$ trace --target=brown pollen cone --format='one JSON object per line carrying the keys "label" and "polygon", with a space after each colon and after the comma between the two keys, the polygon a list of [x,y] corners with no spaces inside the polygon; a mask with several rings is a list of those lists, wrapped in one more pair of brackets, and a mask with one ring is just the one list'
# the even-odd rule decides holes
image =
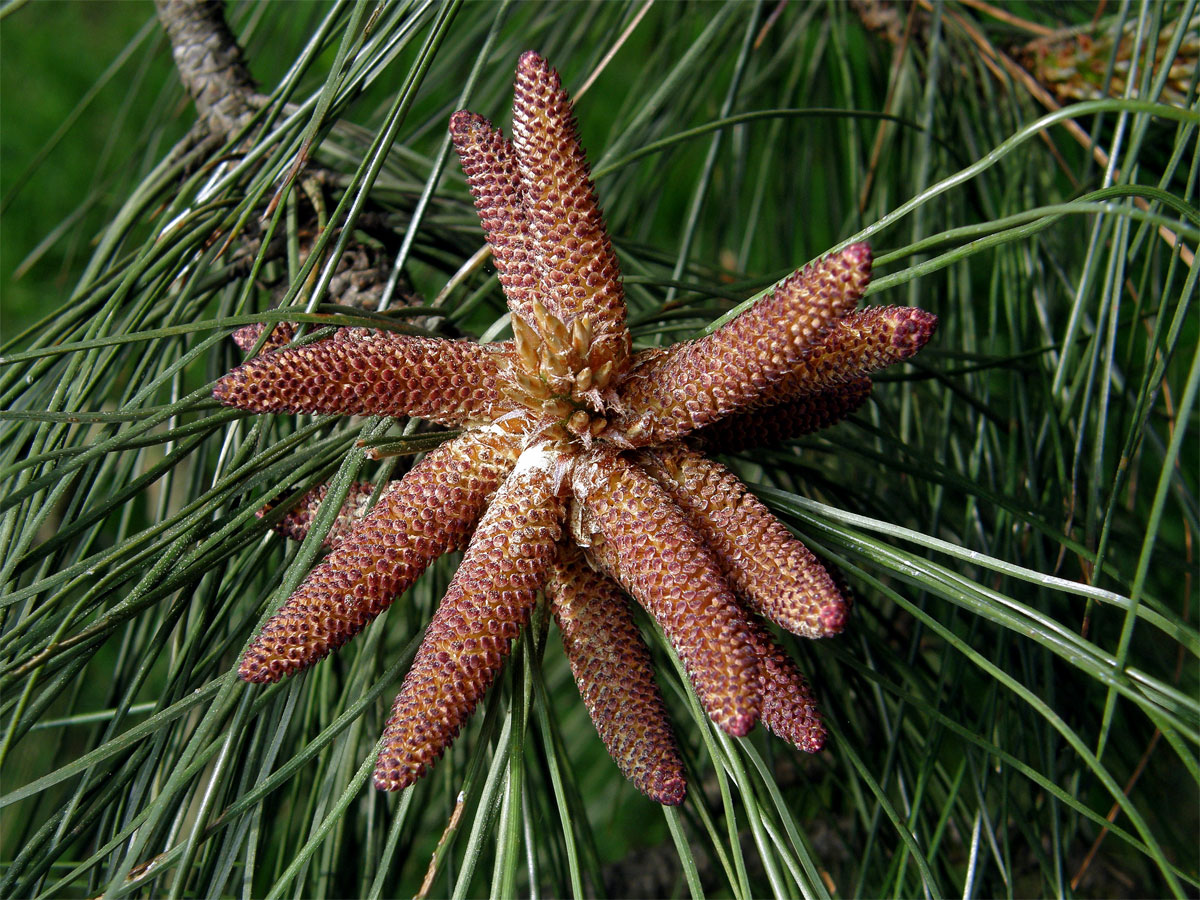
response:
{"label": "brown pollen cone", "polygon": [[585,472],[576,471],[575,502],[583,502],[593,532],[581,541],[600,568],[612,576],[655,618],[680,657],[709,717],[734,737],[747,735],[759,716],[760,700],[755,660],[746,635],[746,617],[729,588],[715,560],[666,493],[639,468],[612,452],[595,452]]}
{"label": "brown pollen cone", "polygon": [[689,519],[689,523],[704,540],[735,589],[757,613],[766,616],[792,632],[807,638],[822,638],[841,632],[850,610],[830,576],[813,554],[723,465],[696,452],[679,446],[643,452],[640,462]]}
{"label": "brown pollen cone", "polygon": [[615,423],[634,447],[662,444],[710,424],[731,413],[758,404],[765,390],[784,376],[818,343],[840,318],[851,311],[870,281],[871,253],[867,244],[856,244],[797,271],[775,287],[774,291],[713,333],[695,341],[677,344],[633,369],[617,389],[624,412]]}
{"label": "brown pollen cone", "polygon": [[[289,322],[276,322],[273,327],[258,355],[264,355],[285,346],[295,338],[295,327]],[[255,323],[238,329],[231,335],[235,343],[243,352],[250,352],[265,329],[269,326],[265,323]]]}
{"label": "brown pollen cone", "polygon": [[[691,448],[731,450],[808,433],[843,419],[866,401],[872,371],[911,356],[929,339],[937,318],[920,310],[886,308],[853,313],[871,278],[871,249],[855,244],[795,272],[714,333],[699,340],[632,352],[620,271],[594,190],[570,101],[557,74],[537,53],[525,53],[517,66],[511,142],[480,115],[456,111],[449,124],[511,314],[513,341],[488,345],[349,327],[305,346],[279,347],[296,329],[277,324],[264,352],[217,381],[215,398],[248,411],[418,417],[462,430],[384,491],[373,510],[363,513],[372,487],[354,486],[328,537],[332,550],[266,625],[240,664],[245,680],[271,682],[311,664],[358,633],[443,552],[465,548],[464,558],[439,605],[394,703],[376,766],[375,785],[391,791],[411,785],[438,760],[494,680],[542,589],[560,627],[574,677],[602,741],[627,778],[658,803],[679,804],[686,794],[684,769],[646,648],[622,589],[647,611],[670,643],[709,718],[730,735],[745,736],[758,720],[806,751],[818,748],[825,736],[805,680],[755,615],[760,613],[801,636],[824,637],[842,630],[849,606],[829,572],[730,471]],[[360,301],[388,281],[390,269],[366,251],[339,266]],[[328,488],[317,488],[284,516],[277,529],[298,539],[307,533]],[[258,325],[234,336],[245,350],[264,332]]]}
{"label": "brown pollen cone", "polygon": [[512,312],[529,325],[537,321],[532,305],[536,298],[543,270],[532,244],[514,152],[509,141],[484,118],[463,109],[451,115],[450,130],[453,144],[460,158],[488,243],[491,247],[498,277]]}
{"label": "brown pollen cone", "polygon": [[[371,482],[355,482],[351,486],[334,522],[323,541],[322,546],[331,549],[337,546],[352,530],[366,514],[366,505],[375,489]],[[329,484],[325,483],[317,486],[304,494],[272,528],[276,532],[295,541],[303,541],[311,527],[314,519],[328,492]],[[278,504],[274,501],[265,505],[256,513],[261,519]],[[391,490],[396,483],[384,490]]]}
{"label": "brown pollen cone", "polygon": [[806,752],[814,753],[823,748],[826,738],[826,731],[808,683],[786,652],[762,624],[752,619],[750,625],[751,640],[757,654],[763,698],[762,723],[773,733]]}
{"label": "brown pollen cone", "polygon": [[[399,790],[412,784],[442,755],[497,674],[521,626],[525,624],[557,550],[563,504],[556,492],[552,463],[523,466],[524,454],[489,506],[446,593],[432,619],[396,700],[386,727],[373,781],[381,790]],[[536,447],[525,454],[546,454]]]}
{"label": "brown pollen cone", "polygon": [[578,136],[572,102],[562,88],[558,73],[534,52],[527,52],[518,60],[513,109],[513,143],[532,236],[545,270],[544,301],[546,308],[569,327],[578,319],[585,318],[592,332],[590,367],[599,373],[607,363],[616,371],[625,365],[631,349],[618,261],[613,251],[590,178],[590,171]]}
{"label": "brown pollen cone", "polygon": [[506,444],[494,437],[465,433],[434,450],[382,495],[377,504],[309,575],[287,602],[272,616],[246,652],[239,669],[241,679],[252,682],[273,682],[311,665],[353,637],[393,602],[439,555],[464,546],[489,497],[514,463]]}
{"label": "brown pollen cone", "polygon": [[734,453],[750,448],[775,445],[830,427],[851,415],[865,403],[873,389],[871,379],[864,376],[850,382],[831,386],[818,393],[801,395],[792,400],[768,407],[732,414],[693,433],[692,438],[707,451],[719,453]]}
{"label": "brown pollen cone", "polygon": [[279,411],[365,415],[416,416],[446,425],[493,417],[502,404],[496,382],[498,371],[510,348],[504,344],[489,345],[352,328],[340,330],[332,338],[302,347],[277,351],[251,359],[218,380],[213,394],[221,403],[256,412]]}
{"label": "brown pollen cone", "polygon": [[794,365],[783,377],[769,386],[755,402],[756,409],[796,399],[797,395],[824,391],[842,384],[852,383],[861,377],[912,357],[926,344],[936,330],[937,316],[922,309],[910,307],[875,307],[851,313],[835,323],[826,336]]}
{"label": "brown pollen cone", "polygon": [[649,798],[663,805],[679,805],[686,796],[686,780],[664,702],[654,679],[650,656],[619,585],[591,568],[576,545],[562,542],[557,560],[552,564],[546,586],[546,596],[562,634],[564,648],[581,695],[603,743],[625,777]]}

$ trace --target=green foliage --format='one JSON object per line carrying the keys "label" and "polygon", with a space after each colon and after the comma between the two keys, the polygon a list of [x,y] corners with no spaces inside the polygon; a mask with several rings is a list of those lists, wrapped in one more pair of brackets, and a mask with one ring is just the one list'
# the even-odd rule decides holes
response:
{"label": "green foliage", "polygon": [[[1019,27],[949,3],[919,14],[899,49],[838,4],[707,4],[435,4],[414,0],[381,8],[365,3],[236,5],[228,14],[270,102],[254,147],[170,151],[193,119],[149,8],[116,24],[129,51],[98,98],[112,109],[112,139],[69,128],[59,144],[78,210],[43,248],[75,285],[38,300],[40,322],[22,333],[7,321],[0,361],[0,766],[0,892],[7,896],[384,896],[493,894],[813,896],[1194,895],[1200,887],[1197,852],[1200,635],[1194,624],[1200,362],[1193,252],[1200,240],[1196,82],[1187,85],[1189,108],[1159,100],[1166,78],[1153,53],[1170,23],[1197,21],[1194,2],[1121,6],[1134,39],[1122,50],[1137,91],[1048,111],[987,54],[1028,40]],[[368,198],[393,222],[404,276],[436,309],[435,327],[491,336],[505,308],[494,276],[469,260],[483,238],[445,135],[449,112],[464,105],[504,124],[516,57],[532,47],[552,61],[577,97],[581,131],[626,277],[634,336],[642,345],[694,335],[793,268],[849,241],[871,240],[878,264],[868,303],[917,304],[942,317],[936,338],[906,371],[878,379],[873,401],[851,421],[805,441],[733,460],[743,476],[815,550],[841,567],[857,601],[852,625],[840,639],[789,645],[819,694],[833,738],[811,759],[760,733],[735,741],[710,727],[661,638],[653,652],[691,776],[687,804],[665,814],[622,781],[587,720],[552,627],[537,616],[466,731],[427,779],[395,797],[369,787],[376,737],[427,619],[454,569],[446,559],[353,644],[301,677],[264,689],[235,679],[240,650],[313,563],[319,536],[288,546],[254,515],[265,501],[321,483],[396,477],[407,460],[367,461],[358,440],[409,442],[402,422],[240,414],[210,400],[211,383],[241,358],[227,335],[246,321],[358,322],[366,312],[330,306],[328,257],[344,239],[327,230],[307,263],[297,252],[301,185],[286,179],[305,135],[312,134],[329,222],[350,223]],[[56,66],[53,5],[10,9],[3,46],[27,37],[47,66]],[[21,171],[42,149],[21,142],[20,94],[4,61],[4,169]],[[4,181],[6,245],[30,196],[46,190],[53,153],[23,186]],[[287,240],[287,259],[234,259],[245,227]],[[1046,28],[1088,23],[1090,7],[1023,10]],[[104,212],[86,263],[81,259],[91,209]],[[267,314],[272,281],[296,312]],[[55,224],[29,221],[35,245]],[[578,88],[615,51],[592,87]]]}

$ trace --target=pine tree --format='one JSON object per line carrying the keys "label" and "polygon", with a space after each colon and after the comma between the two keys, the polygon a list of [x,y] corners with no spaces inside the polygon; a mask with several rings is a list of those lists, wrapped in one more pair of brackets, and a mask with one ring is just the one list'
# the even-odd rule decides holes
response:
{"label": "pine tree", "polygon": [[[1200,634],[1194,624],[1200,319],[1196,316],[1197,16],[1194,3],[1150,2],[1115,8],[886,3],[502,4],[196,4],[163,0],[97,86],[113,130],[92,171],[56,172],[54,146],[89,139],[71,128],[8,168],[1,205],[7,243],[49,179],[80,185],[61,227],[5,270],[41,286],[27,329],[9,302],[0,356],[0,859],[3,896],[575,896],[1192,895],[1199,889]],[[759,733],[735,740],[710,724],[653,622],[640,617],[689,779],[682,806],[659,808],[623,781],[586,716],[550,617],[538,612],[461,737],[429,776],[396,795],[370,787],[378,732],[456,560],[444,558],[360,637],[307,673],[268,688],[239,681],[236,662],[261,624],[309,571],[352,483],[387,484],[445,435],[417,420],[245,414],[214,402],[212,384],[259,343],[318,339],[345,325],[490,340],[507,333],[504,302],[446,127],[452,111],[469,107],[506,128],[515,60],[530,48],[553,60],[570,90],[624,279],[635,347],[663,345],[713,330],[745,299],[834,248],[870,241],[876,274],[863,303],[920,306],[939,315],[940,329],[921,355],[876,377],[870,401],[837,427],[723,460],[839,575],[855,607],[841,637],[783,643],[811,679],[830,737],[811,757]],[[302,542],[286,541],[267,527],[309,490],[327,481],[329,496]],[[4,9],[5,40],[47,37],[43,5]],[[20,98],[6,69],[4,132],[20,127]],[[256,324],[244,349],[229,337]]]}

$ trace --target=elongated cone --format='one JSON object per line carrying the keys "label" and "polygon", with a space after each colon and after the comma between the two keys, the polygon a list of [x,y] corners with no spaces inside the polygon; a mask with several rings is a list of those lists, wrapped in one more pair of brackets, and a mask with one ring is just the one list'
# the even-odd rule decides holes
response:
{"label": "elongated cone", "polygon": [[497,374],[512,345],[505,344],[487,345],[350,328],[338,331],[332,338],[299,348],[281,350],[256,357],[231,371],[217,382],[213,396],[224,404],[256,412],[280,411],[366,415],[416,416],[447,425],[493,418],[505,409],[497,385]]}
{"label": "elongated cone", "polygon": [[791,401],[800,395],[827,391],[839,385],[855,383],[861,377],[912,357],[927,343],[937,328],[937,316],[922,309],[907,307],[876,307],[851,313],[835,323],[828,333],[812,350],[797,361],[782,378],[768,386],[754,403],[755,408],[764,408]]}
{"label": "elongated cone", "polygon": [[451,116],[450,134],[459,157],[493,256],[499,279],[512,313],[531,326],[537,321],[533,306],[543,274],[543,268],[536,254],[529,228],[514,151],[509,141],[484,118],[462,109]]}
{"label": "elongated cone", "polygon": [[828,333],[779,380],[767,386],[759,397],[744,411],[731,414],[695,432],[694,436],[708,449],[718,452],[736,452],[742,449],[779,443],[831,426],[856,411],[868,399],[872,384],[867,374],[910,358],[926,344],[936,329],[937,317],[923,310],[904,307],[883,307],[853,312],[836,321]]}
{"label": "elongated cone", "polygon": [[591,569],[575,544],[563,543],[549,573],[545,592],[562,634],[564,648],[582,698],[601,738],[623,775],[648,797],[666,806],[682,803],[686,793],[686,782],[682,763],[672,733],[665,704],[655,682],[649,654],[619,586],[609,578]]}
{"label": "elongated cone", "polygon": [[850,312],[870,281],[871,255],[868,245],[857,244],[797,271],[749,309],[713,333],[696,341],[675,345],[632,370],[617,388],[622,414],[613,422],[633,447],[663,444],[756,404],[765,390],[788,372],[823,338],[838,319]]}
{"label": "elongated cone", "polygon": [[393,602],[439,555],[464,546],[486,503],[514,462],[511,451],[498,438],[471,432],[439,446],[386,491],[374,508],[308,576],[288,601],[269,620],[245,654],[238,672],[244,681],[273,682],[313,664],[354,636]]}
{"label": "elongated cone", "polygon": [[710,719],[733,736],[745,736],[759,716],[760,700],[755,658],[748,644],[745,613],[739,607],[714,558],[664,491],[643,471],[612,452],[597,451],[575,471],[575,498],[585,506],[590,534],[579,536],[594,561],[617,581],[655,618],[679,655]]}
{"label": "elongated cone", "polygon": [[432,619],[395,703],[386,727],[374,777],[377,788],[396,791],[413,783],[440,757],[497,674],[513,640],[528,617],[557,550],[563,508],[556,491],[552,455],[537,447],[526,451],[489,506],[442,601]]}
{"label": "elongated cone", "polygon": [[734,453],[750,448],[775,445],[830,427],[858,410],[870,396],[872,381],[865,376],[854,381],[829,387],[818,393],[801,395],[792,400],[768,407],[732,414],[695,432],[692,436],[705,450],[720,453]]}
{"label": "elongated cone", "polygon": [[[321,546],[331,549],[337,546],[365,516],[367,504],[374,490],[374,485],[369,482],[355,482],[352,486]],[[303,541],[311,527],[319,508],[328,494],[329,484],[325,483],[317,486],[302,496],[273,527],[276,532],[295,541]],[[256,514],[261,518],[273,509],[277,504],[273,502],[266,505]],[[399,482],[393,482],[385,491],[392,491]]]}
{"label": "elongated cone", "polygon": [[815,753],[823,747],[826,739],[826,732],[809,685],[792,660],[761,623],[751,619],[749,633],[758,658],[758,667],[763,698],[762,723],[773,733],[806,752]]}
{"label": "elongated cone", "polygon": [[722,570],[751,608],[792,632],[808,638],[821,638],[841,632],[850,609],[822,564],[725,466],[683,446],[644,451],[639,461],[684,513],[688,521],[713,553]]}
{"label": "elongated cone", "polygon": [[[273,327],[258,355],[264,355],[281,348],[292,341],[295,335],[295,327],[289,322],[276,322]],[[235,343],[243,352],[250,352],[262,333],[268,326],[263,323],[255,323],[238,329],[231,335]]]}
{"label": "elongated cone", "polygon": [[[518,60],[513,107],[513,143],[528,218],[537,253],[546,269],[542,292],[546,308],[569,327],[584,317],[592,333],[590,366],[595,373],[622,369],[629,356],[630,344],[619,264],[613,251],[590,178],[586,157],[578,139],[572,103],[562,87],[558,73],[535,52],[527,52]],[[607,385],[602,377],[596,387],[603,389]]]}

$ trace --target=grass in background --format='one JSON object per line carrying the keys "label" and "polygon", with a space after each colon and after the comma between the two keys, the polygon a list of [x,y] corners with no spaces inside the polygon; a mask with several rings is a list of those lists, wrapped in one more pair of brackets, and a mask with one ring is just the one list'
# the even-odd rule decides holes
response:
{"label": "grass in background", "polygon": [[[42,146],[11,134],[22,120],[8,48],[26,42],[44,62],[71,46],[43,4],[11,8],[3,22],[5,296],[11,295],[9,234],[65,225],[30,271],[42,322],[18,337],[6,298],[0,413],[0,728],[0,891],[13,896],[346,896],[524,894],[863,896],[1194,895],[1200,887],[1197,854],[1200,635],[1194,625],[1199,360],[1194,250],[1200,238],[1195,67],[1172,77],[1163,64],[1196,42],[1195,3],[1149,3],[1112,10],[1103,27],[1129,30],[1125,43],[1075,42],[1065,81],[1028,44],[1041,30],[1089,24],[1092,6],[1012,6],[1003,22],[965,3],[895,9],[873,4],[409,4],[386,6],[364,36],[371,4],[234,4],[228,14],[265,92],[275,91],[273,136],[222,170],[168,153],[193,120],[148,7],[130,7],[88,49],[104,66],[129,50],[101,95],[111,133],[79,120],[16,195],[9,180]],[[654,652],[692,779],[687,804],[664,812],[629,788],[605,754],[579,701],[554,630],[537,617],[463,735],[429,777],[396,797],[369,787],[375,737],[453,563],[441,562],[367,633],[309,673],[265,690],[235,680],[239,650],[312,564],[316,544],[284,545],[253,514],[267,499],[323,481],[397,477],[408,459],[366,462],[359,438],[404,439],[400,422],[241,414],[209,400],[210,383],[240,358],[227,333],[269,308],[269,280],[300,285],[290,303],[333,302],[295,254],[250,274],[212,236],[257,221],[296,244],[298,190],[261,220],[308,129],[316,133],[328,215],[340,223],[368,196],[410,240],[402,271],[453,330],[478,336],[504,312],[494,275],[462,268],[483,238],[446,139],[446,118],[461,105],[505,122],[516,56],[530,47],[546,55],[574,94],[610,51],[617,51],[576,109],[625,276],[635,339],[643,345],[689,337],[798,265],[850,240],[870,239],[878,264],[868,303],[916,303],[942,317],[936,338],[908,370],[879,380],[872,402],[850,422],[801,442],[732,460],[750,485],[845,575],[857,602],[853,624],[839,639],[790,645],[820,696],[833,737],[812,759],[762,734],[735,741],[709,726],[660,641]],[[72,174],[74,207],[26,228],[21,207],[55,181],[55,160]],[[1022,57],[1035,75],[1026,83],[1000,55]],[[397,126],[391,148],[374,144],[390,115]],[[1048,114],[1072,90],[1092,100]],[[58,100],[48,123],[65,122],[73,100]],[[1111,90],[1114,71],[1137,88]]]}

